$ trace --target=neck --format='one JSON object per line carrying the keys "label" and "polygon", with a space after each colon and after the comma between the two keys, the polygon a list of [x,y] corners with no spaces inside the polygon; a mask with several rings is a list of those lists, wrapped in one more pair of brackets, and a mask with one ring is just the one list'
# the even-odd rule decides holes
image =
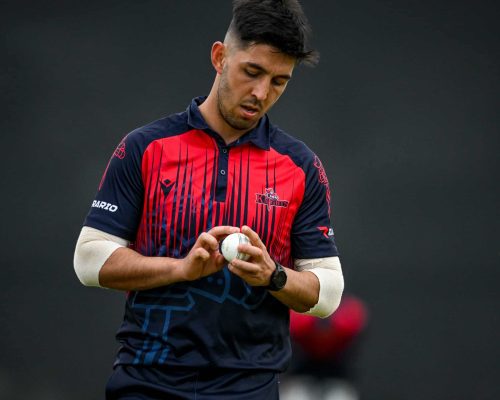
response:
{"label": "neck", "polygon": [[222,137],[226,144],[233,142],[245,134],[249,130],[242,130],[236,129],[229,125],[220,114],[217,101],[217,92],[213,86],[206,100],[199,106],[200,112],[208,126]]}

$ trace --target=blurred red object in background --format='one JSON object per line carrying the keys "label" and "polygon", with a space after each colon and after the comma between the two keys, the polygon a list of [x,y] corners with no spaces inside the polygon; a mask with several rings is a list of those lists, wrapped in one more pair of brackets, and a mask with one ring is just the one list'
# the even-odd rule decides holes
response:
{"label": "blurred red object in background", "polygon": [[347,348],[354,338],[355,338],[363,331],[367,324],[368,314],[365,304],[359,299],[351,295],[345,295],[338,308],[333,315],[325,319],[310,316],[291,311],[290,316],[290,330],[292,339],[310,358],[321,361],[333,358]]}

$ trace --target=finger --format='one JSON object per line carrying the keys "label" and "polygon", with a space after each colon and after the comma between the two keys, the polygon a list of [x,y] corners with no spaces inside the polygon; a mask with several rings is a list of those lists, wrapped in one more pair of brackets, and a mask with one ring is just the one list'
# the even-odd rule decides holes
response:
{"label": "finger", "polygon": [[233,233],[240,232],[240,228],[232,226],[217,226],[212,228],[207,232],[211,235],[216,238],[216,240],[220,241],[220,239],[224,236],[226,236]]}
{"label": "finger", "polygon": [[201,247],[200,247],[193,250],[193,257],[196,259],[204,261],[208,260],[210,257],[210,256],[209,252],[205,249]]}
{"label": "finger", "polygon": [[257,258],[262,256],[263,254],[263,250],[258,247],[248,244],[241,244],[239,245],[238,246],[238,251],[249,255],[252,257]]}
{"label": "finger", "polygon": [[245,274],[244,271],[241,270],[236,267],[231,263],[227,266],[230,272],[243,279]]}
{"label": "finger", "polygon": [[248,226],[245,225],[241,227],[241,232],[248,236],[252,244],[257,247],[261,248],[265,247],[264,243],[261,240],[258,234],[254,231]]}
{"label": "finger", "polygon": [[219,244],[218,240],[212,235],[211,234],[207,232],[202,232],[199,236],[196,243],[197,245],[211,250],[214,251],[218,250]]}
{"label": "finger", "polygon": [[262,285],[262,274],[260,269],[257,265],[246,262],[239,260],[233,260],[228,266],[229,271],[235,275],[239,277],[252,286],[257,284]]}
{"label": "finger", "polygon": [[246,281],[247,279],[255,273],[255,271],[250,273],[245,269],[243,268],[233,261],[234,262],[229,263],[228,266],[229,271],[239,277]]}
{"label": "finger", "polygon": [[257,265],[246,261],[235,259],[229,264],[230,270],[233,268],[239,271],[244,274],[257,274],[262,269]]}

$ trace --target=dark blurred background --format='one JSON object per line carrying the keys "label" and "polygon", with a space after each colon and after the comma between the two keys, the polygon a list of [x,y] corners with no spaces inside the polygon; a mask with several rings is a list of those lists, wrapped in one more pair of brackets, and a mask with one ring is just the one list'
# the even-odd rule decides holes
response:
{"label": "dark blurred background", "polygon": [[[500,399],[499,299],[500,258],[499,189],[500,31],[498,1],[354,0],[302,1],[314,30],[312,43],[323,56],[317,68],[298,68],[285,94],[270,114],[273,122],[303,140],[322,158],[333,189],[333,217],[346,277],[346,290],[367,302],[370,321],[356,365],[362,399]],[[101,398],[118,347],[113,336],[122,319],[124,294],[118,292],[82,287],[74,274],[72,263],[74,245],[110,154],[125,133],[152,120],[185,109],[192,97],[208,93],[215,74],[208,59],[211,43],[222,38],[230,18],[230,1],[1,1],[0,6],[0,80],[2,201],[0,323],[0,399],[81,400]]]}

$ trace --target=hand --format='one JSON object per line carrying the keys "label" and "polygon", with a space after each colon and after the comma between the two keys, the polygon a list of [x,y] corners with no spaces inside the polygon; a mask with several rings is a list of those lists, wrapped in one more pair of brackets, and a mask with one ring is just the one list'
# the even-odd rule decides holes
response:
{"label": "hand", "polygon": [[238,250],[251,256],[251,258],[247,261],[235,259],[228,265],[230,271],[241,278],[251,286],[267,286],[270,282],[271,275],[276,267],[275,263],[271,258],[264,244],[257,233],[247,226],[243,226],[241,229],[241,233],[243,233],[249,237],[251,244],[241,244],[238,246]]}
{"label": "hand", "polygon": [[219,242],[228,235],[232,233],[239,232],[240,228],[229,226],[217,226],[208,231],[200,234],[191,250],[185,258],[180,260],[179,267],[179,272],[181,276],[181,280],[190,281],[198,279],[209,275],[221,270],[225,263],[225,259],[219,251]]}

